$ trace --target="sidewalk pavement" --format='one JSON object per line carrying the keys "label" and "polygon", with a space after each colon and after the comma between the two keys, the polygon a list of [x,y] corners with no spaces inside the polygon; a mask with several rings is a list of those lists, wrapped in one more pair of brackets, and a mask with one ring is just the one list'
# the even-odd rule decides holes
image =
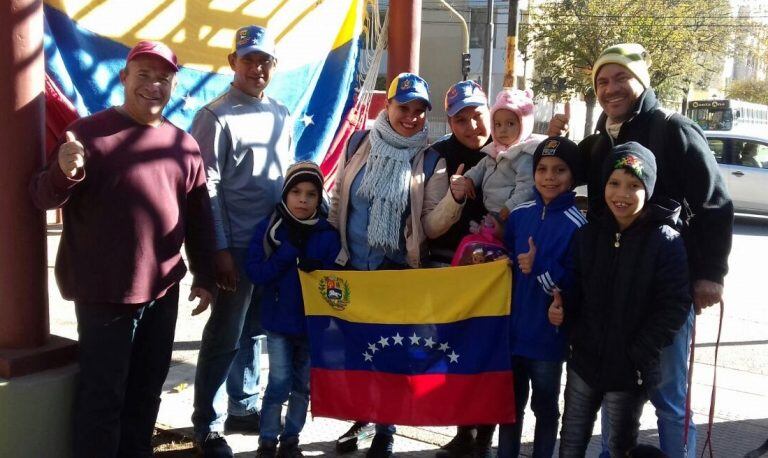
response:
{"label": "sidewalk pavement", "polygon": [[[728,278],[726,297],[727,307],[717,374],[717,396],[712,443],[717,457],[741,457],[760,446],[768,437],[768,354],[765,350],[768,321],[765,311],[765,298],[755,286],[766,282],[762,278],[765,268],[755,269],[747,263],[733,263],[734,255],[759,260],[768,258],[768,224],[764,229],[748,227],[744,235],[735,236],[731,272]],[[191,282],[189,275],[183,281],[172,363],[163,391],[161,407],[157,423],[159,429],[191,437],[191,420],[194,377],[200,340],[207,315],[192,317],[193,304],[185,302]],[[699,425],[697,450],[699,457],[706,437],[713,369],[714,345],[719,314],[714,307],[699,317],[692,401],[695,422]],[[399,427],[395,442],[395,453],[401,456],[429,457],[453,436],[455,428],[427,427]],[[312,418],[311,411],[300,441],[306,456],[334,455],[335,439],[349,428],[352,423],[324,418]],[[77,339],[76,321],[72,304],[61,299],[52,274],[59,232],[51,229],[48,239],[51,333]],[[641,419],[641,442],[657,445],[656,419],[651,405],[647,403]],[[227,439],[238,456],[253,456],[257,446],[257,436],[228,435]],[[534,423],[532,411],[526,409],[521,456],[531,456]],[[587,456],[597,456],[600,448],[600,425],[598,420]],[[188,451],[166,455],[178,457],[195,455]],[[262,380],[266,381],[266,355],[262,355],[264,369]],[[365,456],[363,450],[347,456]],[[760,243],[761,257],[756,250],[756,242]]]}

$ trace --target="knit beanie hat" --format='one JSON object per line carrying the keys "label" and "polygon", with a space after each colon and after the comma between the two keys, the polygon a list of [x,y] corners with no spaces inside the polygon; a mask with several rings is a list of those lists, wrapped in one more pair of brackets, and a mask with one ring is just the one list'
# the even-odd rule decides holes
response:
{"label": "knit beanie hat", "polygon": [[598,58],[593,67],[592,72],[592,77],[593,87],[596,87],[596,81],[600,68],[605,65],[611,63],[620,65],[626,68],[637,78],[646,89],[650,87],[650,78],[648,69],[651,64],[650,56],[642,45],[635,43],[622,43],[606,48]]}
{"label": "knit beanie hat", "polygon": [[491,109],[491,120],[496,112],[501,109],[505,109],[511,111],[518,117],[520,124],[520,135],[515,141],[515,143],[528,138],[532,134],[534,125],[534,104],[533,100],[534,94],[529,88],[524,91],[516,89],[508,89],[504,88],[497,95],[496,100]]}
{"label": "knit beanie hat", "polygon": [[565,162],[570,170],[574,180],[574,186],[583,181],[583,158],[576,143],[564,137],[557,136],[553,136],[542,141],[537,147],[533,156],[533,170],[534,176],[537,166],[543,157],[555,157],[559,158]]}
{"label": "knit beanie hat", "polygon": [[603,165],[603,181],[604,187],[614,170],[623,169],[639,179],[644,185],[646,192],[646,202],[650,199],[653,193],[657,176],[657,167],[655,158],[652,152],[637,142],[628,142],[613,147],[609,155],[606,159]]}
{"label": "knit beanie hat", "polygon": [[287,195],[291,188],[302,182],[310,182],[316,186],[320,195],[322,195],[324,177],[318,165],[310,161],[300,161],[290,166],[287,171],[282,191],[282,200],[285,201]]}

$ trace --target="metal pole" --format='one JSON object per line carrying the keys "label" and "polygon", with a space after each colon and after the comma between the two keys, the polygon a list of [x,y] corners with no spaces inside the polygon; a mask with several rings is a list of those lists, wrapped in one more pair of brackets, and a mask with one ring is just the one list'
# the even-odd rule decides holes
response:
{"label": "metal pole", "polygon": [[490,97],[492,89],[492,71],[493,49],[493,40],[495,32],[494,27],[494,0],[488,0],[488,7],[486,36],[483,65],[483,88],[486,94]]}
{"label": "metal pole", "polygon": [[519,9],[517,0],[509,0],[508,24],[504,82],[504,87],[515,88],[516,84],[515,68],[517,45],[518,21]]}
{"label": "metal pole", "polygon": [[421,29],[421,18],[422,0],[390,0],[389,7],[388,50],[387,67],[387,85],[398,74],[402,72],[410,72],[418,74],[419,70],[419,60]]}
{"label": "metal pole", "polygon": [[28,189],[30,178],[42,166],[44,154],[44,88],[43,13],[42,2],[38,0],[9,0],[0,5],[0,42],[5,43],[5,51],[0,54],[0,115],[0,153],[6,166],[0,167],[0,182],[4,184],[0,198],[0,212],[3,216],[3,222],[0,226],[0,318],[0,349],[15,349],[37,347],[45,344],[49,331],[47,293],[46,237],[44,214],[33,206]]}

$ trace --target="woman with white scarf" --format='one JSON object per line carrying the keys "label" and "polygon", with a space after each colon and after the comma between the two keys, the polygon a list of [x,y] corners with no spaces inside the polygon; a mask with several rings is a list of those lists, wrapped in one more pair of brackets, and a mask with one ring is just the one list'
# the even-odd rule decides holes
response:
{"label": "woman with white scarf", "polygon": [[[424,157],[428,146],[426,112],[431,109],[427,82],[415,74],[401,73],[390,84],[386,109],[379,114],[369,134],[339,167],[332,193],[329,220],[340,232],[342,249],[337,263],[358,270],[388,270],[420,267],[427,254],[426,241],[441,236],[459,219],[464,202],[463,188],[457,186],[450,190],[445,160]],[[376,425],[376,434],[366,457],[389,457],[392,452],[394,425]],[[357,422],[352,429],[359,429],[363,424]]]}

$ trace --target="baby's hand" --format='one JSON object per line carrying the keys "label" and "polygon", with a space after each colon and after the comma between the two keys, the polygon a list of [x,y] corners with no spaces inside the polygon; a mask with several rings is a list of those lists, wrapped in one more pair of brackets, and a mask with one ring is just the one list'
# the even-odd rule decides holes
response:
{"label": "baby's hand", "polygon": [[555,290],[554,293],[554,298],[548,310],[548,318],[551,324],[558,326],[562,325],[564,318],[564,312],[562,306],[562,298],[559,291]]}
{"label": "baby's hand", "polygon": [[502,221],[506,221],[510,213],[510,210],[505,206],[503,206],[499,212],[499,216]]}
{"label": "baby's hand", "polygon": [[477,234],[480,233],[481,227],[479,223],[477,221],[471,220],[469,223],[469,232],[473,234]]}

